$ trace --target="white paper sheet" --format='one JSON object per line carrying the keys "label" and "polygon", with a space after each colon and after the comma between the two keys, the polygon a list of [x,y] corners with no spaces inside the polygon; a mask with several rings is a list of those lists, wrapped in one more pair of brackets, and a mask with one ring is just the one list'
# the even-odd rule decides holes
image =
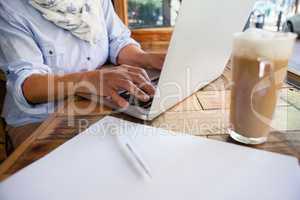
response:
{"label": "white paper sheet", "polygon": [[[226,143],[180,134],[173,134],[163,130],[135,124],[111,117],[106,117],[78,136],[58,148],[48,155],[12,176],[0,184],[0,200],[97,200],[101,199],[108,200],[142,200],[166,200],[197,199],[222,200],[226,199],[233,200],[251,200],[255,199],[268,200],[278,199],[283,200],[300,200],[300,170],[297,160],[292,157],[252,149]],[[153,177],[151,180],[144,178],[127,160],[117,143],[115,133],[127,135],[149,166]]]}

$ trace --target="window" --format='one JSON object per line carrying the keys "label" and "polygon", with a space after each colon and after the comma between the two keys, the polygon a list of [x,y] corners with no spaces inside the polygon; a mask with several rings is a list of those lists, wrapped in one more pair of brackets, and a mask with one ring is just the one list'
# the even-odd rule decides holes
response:
{"label": "window", "polygon": [[117,13],[124,23],[130,27],[132,31],[132,37],[141,43],[142,47],[147,50],[151,50],[158,51],[167,49],[172,35],[173,29],[179,9],[181,0],[112,0],[114,4],[115,9]]}
{"label": "window", "polygon": [[254,11],[264,17],[262,21],[264,29],[272,30],[276,31],[277,30],[281,30],[282,26],[287,19],[292,16],[297,12],[298,2],[298,0],[257,0],[254,6]]}
{"label": "window", "polygon": [[174,26],[179,9],[181,0],[128,0],[128,23],[129,27],[133,29],[140,28],[146,28],[167,27]]}
{"label": "window", "polygon": [[[182,0],[111,0],[114,2],[115,10],[126,25],[130,27],[132,31],[132,37],[142,44],[145,49],[167,49],[179,10]],[[259,15],[259,19],[257,25],[266,29],[276,30],[280,30],[285,20],[299,11],[299,0],[258,0],[254,6],[255,15]]]}

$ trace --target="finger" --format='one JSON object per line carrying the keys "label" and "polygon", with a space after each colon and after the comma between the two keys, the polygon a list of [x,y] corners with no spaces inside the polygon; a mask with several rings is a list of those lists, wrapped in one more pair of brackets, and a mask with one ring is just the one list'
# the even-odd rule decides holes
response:
{"label": "finger", "polygon": [[150,83],[152,82],[145,82],[140,84],[139,83],[139,88],[140,88],[144,91],[149,95],[153,97],[155,94],[155,89],[156,91],[155,87]]}
{"label": "finger", "polygon": [[129,104],[125,99],[118,95],[116,91],[112,90],[110,91],[110,95],[111,97],[113,102],[118,106],[122,108],[126,108],[130,105]]}
{"label": "finger", "polygon": [[151,82],[147,81],[141,74],[133,73],[134,72],[129,72],[130,75],[132,79],[131,80],[140,88],[144,91],[151,96],[153,96],[155,93],[155,89],[153,85],[152,86]]}
{"label": "finger", "polygon": [[146,71],[143,69],[139,67],[135,67],[127,65],[122,66],[125,68],[130,72],[132,72],[140,74],[147,80],[150,81],[150,79]]}
{"label": "finger", "polygon": [[148,95],[136,86],[132,81],[126,80],[119,80],[118,83],[120,88],[127,90],[129,93],[138,99],[144,102],[146,102],[150,100],[150,96]]}

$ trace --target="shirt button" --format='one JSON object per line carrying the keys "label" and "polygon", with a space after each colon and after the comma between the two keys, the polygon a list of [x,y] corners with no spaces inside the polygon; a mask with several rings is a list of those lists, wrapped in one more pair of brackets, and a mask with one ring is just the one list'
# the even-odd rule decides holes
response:
{"label": "shirt button", "polygon": [[53,53],[52,49],[51,51],[50,49],[49,54],[52,55]]}
{"label": "shirt button", "polygon": [[92,59],[89,57],[87,57],[87,60],[90,61]]}

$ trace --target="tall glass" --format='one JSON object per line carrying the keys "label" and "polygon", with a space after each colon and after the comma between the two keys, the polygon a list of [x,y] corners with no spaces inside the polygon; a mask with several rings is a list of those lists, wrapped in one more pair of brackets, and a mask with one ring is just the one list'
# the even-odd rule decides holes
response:
{"label": "tall glass", "polygon": [[230,126],[229,130],[230,136],[235,140],[247,144],[260,144],[265,142],[269,134],[273,115],[276,107],[278,89],[280,89],[286,76],[289,56],[291,55],[296,35],[291,33],[285,33],[271,32],[259,29],[250,29],[243,33],[236,33],[234,36],[232,60],[233,85],[231,94],[230,117]]}

